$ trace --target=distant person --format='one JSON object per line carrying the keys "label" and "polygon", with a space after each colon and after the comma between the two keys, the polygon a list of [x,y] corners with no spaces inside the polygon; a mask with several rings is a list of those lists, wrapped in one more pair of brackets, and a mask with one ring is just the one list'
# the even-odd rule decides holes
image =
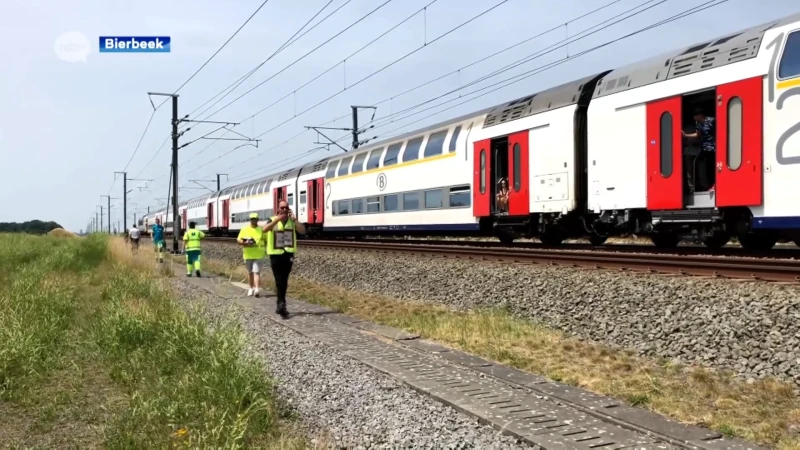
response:
{"label": "distant person", "polygon": [[281,200],[279,204],[278,215],[271,217],[270,222],[262,229],[267,235],[267,252],[275,281],[277,298],[276,313],[285,318],[289,317],[286,307],[286,295],[288,288],[288,283],[295,255],[297,251],[297,241],[296,232],[305,233],[304,224],[295,221],[295,217],[286,201]]}
{"label": "distant person", "polygon": [[243,257],[248,274],[249,288],[247,292],[247,296],[251,296],[260,297],[260,276],[261,264],[265,257],[264,238],[262,228],[258,226],[259,213],[251,213],[249,217],[250,223],[242,228],[237,238],[237,242],[243,247]]}
{"label": "distant person", "polygon": [[200,261],[201,257],[201,245],[200,241],[205,238],[205,234],[202,231],[195,229],[197,223],[193,222],[189,222],[189,229],[185,232],[183,237],[184,245],[184,250],[186,257],[187,273],[187,277],[192,277],[192,268],[194,268],[197,277],[201,277],[201,273],[200,271],[201,265]]}
{"label": "distant person", "polygon": [[160,219],[156,218],[155,220],[155,224],[152,228],[152,237],[153,243],[155,247],[155,252],[156,258],[159,263],[163,263],[163,252],[165,248],[164,233],[164,228],[161,224]]}
{"label": "distant person", "polygon": [[130,240],[133,252],[137,252],[138,250],[139,241],[140,237],[140,233],[135,224],[130,230],[129,233]]}

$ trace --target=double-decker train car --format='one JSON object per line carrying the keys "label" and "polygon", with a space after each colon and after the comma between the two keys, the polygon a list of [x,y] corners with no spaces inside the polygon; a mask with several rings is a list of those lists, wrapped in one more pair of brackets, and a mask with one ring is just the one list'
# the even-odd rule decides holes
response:
{"label": "double-decker train car", "polygon": [[[508,243],[518,237],[535,237],[554,245],[570,237],[586,237],[599,246],[611,235],[630,234],[649,235],[657,246],[670,248],[686,237],[699,238],[710,247],[720,247],[734,237],[747,248],[769,249],[778,241],[793,240],[800,245],[800,202],[796,193],[800,185],[800,13],[618,69],[602,71],[565,84],[300,167],[259,178],[186,203],[181,217],[198,218],[205,214],[205,228],[212,234],[235,235],[253,211],[263,220],[272,215],[279,200],[286,200],[313,236],[356,237],[367,235],[492,235]],[[150,216],[172,217],[164,210]]]}

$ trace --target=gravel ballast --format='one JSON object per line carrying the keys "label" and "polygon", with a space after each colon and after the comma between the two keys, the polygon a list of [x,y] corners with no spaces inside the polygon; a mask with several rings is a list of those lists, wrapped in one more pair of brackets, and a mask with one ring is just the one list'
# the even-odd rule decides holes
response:
{"label": "gravel ballast", "polygon": [[[800,287],[793,285],[630,273],[559,267],[454,260],[405,254],[394,258],[387,254],[304,247],[295,260],[293,275],[317,282],[400,299],[446,305],[461,310],[499,306],[505,307],[516,315],[532,319],[577,337],[637,351],[639,354],[732,370],[745,379],[774,376],[800,385]],[[221,242],[204,243],[204,257],[241,263],[241,248]]]}
{"label": "gravel ballast", "polygon": [[276,381],[277,394],[300,416],[302,427],[314,445],[320,441],[336,448],[381,449],[385,448],[488,449],[529,449],[533,448],[480,423],[475,419],[443,405],[431,398],[412,390],[402,383],[272,321],[262,314],[242,308],[178,278],[172,281],[180,299],[187,304],[198,303],[207,308],[207,313],[214,318],[231,313],[240,320],[251,344],[250,350],[265,359],[269,373]]}

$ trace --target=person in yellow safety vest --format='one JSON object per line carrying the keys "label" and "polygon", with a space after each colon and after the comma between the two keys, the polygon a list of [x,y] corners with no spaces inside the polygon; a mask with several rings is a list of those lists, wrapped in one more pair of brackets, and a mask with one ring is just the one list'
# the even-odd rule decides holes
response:
{"label": "person in yellow safety vest", "polygon": [[261,263],[265,256],[263,233],[261,228],[258,224],[259,214],[254,212],[249,215],[250,223],[248,226],[243,226],[238,235],[237,241],[243,248],[243,257],[248,274],[249,288],[247,292],[247,296],[251,296],[260,297],[260,277]]}
{"label": "person in yellow safety vest", "polygon": [[189,224],[189,229],[185,232],[183,237],[184,245],[184,250],[186,257],[187,273],[187,277],[192,277],[192,268],[194,268],[197,277],[201,277],[201,265],[200,261],[201,257],[201,247],[200,240],[205,238],[205,235],[202,231],[195,229],[196,223],[192,221]]}
{"label": "person in yellow safety vest", "polygon": [[276,312],[284,319],[288,317],[288,312],[286,308],[286,294],[288,287],[288,282],[297,248],[296,232],[305,233],[305,228],[303,224],[297,221],[287,202],[283,200],[279,202],[278,215],[270,218],[270,222],[262,228],[267,240],[267,252],[275,281],[277,298]]}

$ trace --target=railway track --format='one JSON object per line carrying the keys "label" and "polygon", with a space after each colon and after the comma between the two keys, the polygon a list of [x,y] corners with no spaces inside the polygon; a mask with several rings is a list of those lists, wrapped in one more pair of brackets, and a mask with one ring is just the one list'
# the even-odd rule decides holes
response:
{"label": "railway track", "polygon": [[594,251],[565,251],[534,249],[492,248],[465,246],[347,241],[322,241],[304,240],[301,245],[310,247],[329,248],[376,252],[426,254],[436,256],[470,260],[507,261],[517,263],[549,264],[582,268],[607,269],[627,271],[756,280],[779,282],[800,282],[800,261],[792,259],[765,259],[741,257],[724,258],[712,256]]}

